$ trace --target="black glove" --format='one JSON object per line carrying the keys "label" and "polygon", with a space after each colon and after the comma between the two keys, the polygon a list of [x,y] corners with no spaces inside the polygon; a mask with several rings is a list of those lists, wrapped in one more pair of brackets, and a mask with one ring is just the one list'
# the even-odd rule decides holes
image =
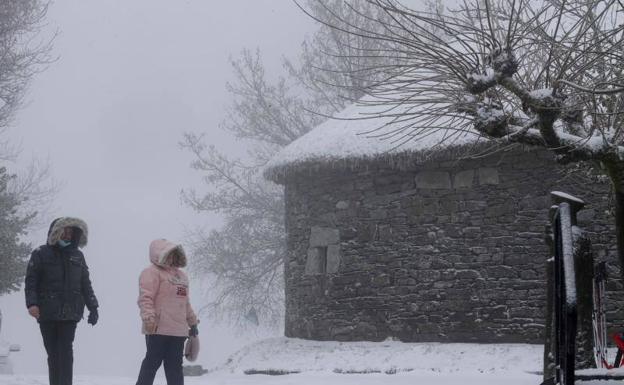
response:
{"label": "black glove", "polygon": [[189,330],[189,336],[193,337],[198,335],[198,330],[197,325],[192,325]]}
{"label": "black glove", "polygon": [[90,310],[87,322],[93,326],[97,324],[99,317],[98,311],[97,308],[93,308],[95,309]]}

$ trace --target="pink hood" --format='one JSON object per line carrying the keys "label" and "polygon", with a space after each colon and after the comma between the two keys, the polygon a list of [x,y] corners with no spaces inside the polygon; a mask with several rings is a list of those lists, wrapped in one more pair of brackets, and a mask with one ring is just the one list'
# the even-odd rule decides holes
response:
{"label": "pink hood", "polygon": [[184,250],[181,245],[176,244],[165,239],[157,239],[152,241],[149,248],[150,261],[157,266],[166,267],[165,262],[166,257],[173,251],[176,250],[182,257],[182,265],[179,267],[185,267],[187,263],[187,259]]}

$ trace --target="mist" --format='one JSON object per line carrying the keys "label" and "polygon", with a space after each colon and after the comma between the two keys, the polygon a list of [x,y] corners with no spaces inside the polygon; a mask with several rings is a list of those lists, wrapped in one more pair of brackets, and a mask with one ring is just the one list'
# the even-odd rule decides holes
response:
{"label": "mist", "polygon": [[[184,132],[204,132],[207,140],[232,154],[243,154],[245,148],[218,128],[230,99],[224,85],[232,76],[228,57],[237,55],[242,49],[260,47],[267,70],[279,74],[282,56],[296,57],[301,42],[316,26],[290,0],[230,0],[226,2],[143,0],[125,1],[64,0],[50,3],[43,37],[54,35],[52,56],[57,59],[33,78],[23,106],[9,130],[9,140],[21,144],[22,152],[14,169],[25,167],[34,157],[51,163],[53,177],[62,184],[52,207],[42,220],[47,223],[57,216],[74,216],[84,219],[89,225],[89,243],[84,250],[96,294],[100,302],[100,321],[95,327],[79,322],[75,343],[75,373],[82,374],[136,375],[145,349],[136,302],[138,274],[148,263],[148,245],[152,239],[164,237],[184,244],[187,232],[198,226],[209,228],[219,225],[219,217],[194,213],[180,202],[180,190],[201,185],[200,176],[189,167],[191,157],[177,146]],[[36,321],[28,317],[22,291],[0,298],[4,318],[1,332],[4,339],[21,345],[22,351],[11,355],[15,373],[46,373],[45,353]],[[199,363],[210,369],[224,361],[227,355],[251,339],[282,332],[253,330],[243,334],[225,324],[216,324],[204,313],[201,318],[202,355]],[[47,226],[41,226],[27,236],[34,247],[45,242]],[[201,298],[192,289],[191,303],[200,308]]]}

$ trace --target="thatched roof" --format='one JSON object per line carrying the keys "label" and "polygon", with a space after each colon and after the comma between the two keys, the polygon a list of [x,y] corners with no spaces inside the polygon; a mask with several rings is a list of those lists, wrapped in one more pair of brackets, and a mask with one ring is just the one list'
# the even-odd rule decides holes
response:
{"label": "thatched roof", "polygon": [[382,161],[392,166],[401,167],[420,163],[435,158],[454,158],[474,151],[475,147],[481,147],[488,141],[475,131],[450,129],[435,129],[412,132],[410,136],[404,132],[391,135],[390,132],[406,124],[399,121],[394,117],[374,113],[380,108],[356,103],[348,107],[335,117],[329,119],[311,131],[291,143],[275,155],[265,168],[264,177],[278,183],[283,183],[289,175],[307,170],[311,171],[323,168],[355,168],[364,163],[371,161]]}

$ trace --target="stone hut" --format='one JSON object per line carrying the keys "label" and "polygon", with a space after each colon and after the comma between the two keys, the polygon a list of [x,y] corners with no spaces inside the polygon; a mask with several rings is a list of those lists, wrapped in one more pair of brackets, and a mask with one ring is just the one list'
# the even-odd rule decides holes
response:
{"label": "stone hut", "polygon": [[[622,324],[620,295],[621,289],[615,254],[615,240],[609,204],[609,182],[578,172],[570,173],[555,163],[553,155],[545,150],[518,145],[495,152],[486,149],[490,144],[473,133],[466,133],[440,144],[443,131],[400,145],[362,134],[384,123],[379,119],[349,120],[359,114],[354,106],[344,111],[339,120],[329,120],[287,147],[272,160],[264,173],[267,178],[284,186],[287,240],[287,254],[285,262],[285,336],[319,340],[381,340],[395,338],[404,341],[488,342],[543,343],[545,296],[545,263],[550,253],[544,242],[552,189],[578,195],[588,203],[580,214],[579,223],[590,235],[596,260],[608,260],[610,264],[608,322]],[[480,151],[486,155],[468,157]]]}

